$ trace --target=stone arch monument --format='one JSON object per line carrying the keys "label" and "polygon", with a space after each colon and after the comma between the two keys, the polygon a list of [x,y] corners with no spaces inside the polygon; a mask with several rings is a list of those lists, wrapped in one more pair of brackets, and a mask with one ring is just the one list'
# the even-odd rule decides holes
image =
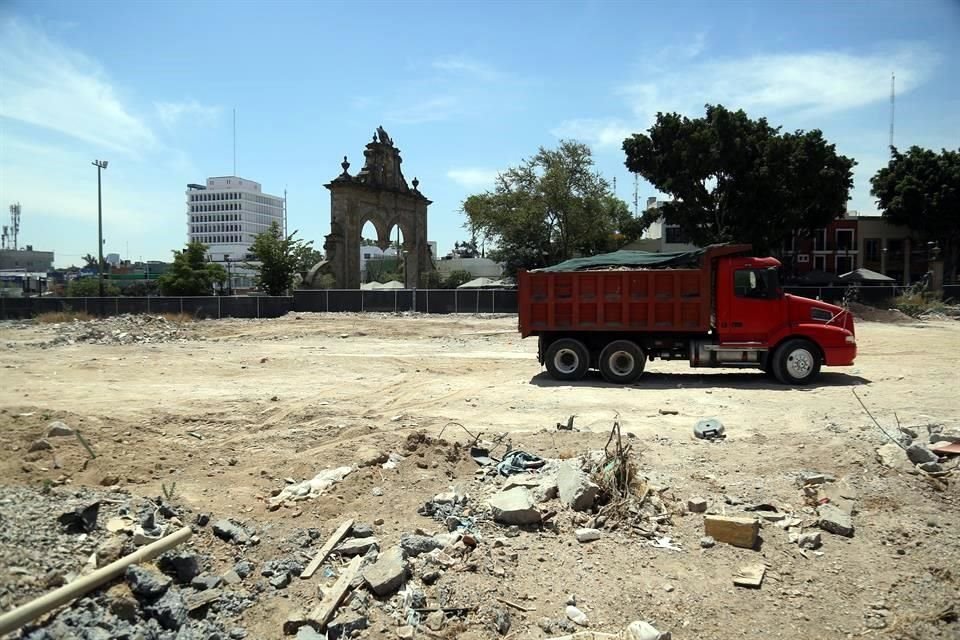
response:
{"label": "stone arch monument", "polygon": [[390,246],[390,230],[397,225],[403,233],[403,244],[400,251],[406,288],[418,287],[422,274],[433,269],[427,237],[427,209],[431,202],[418,189],[419,182],[415,177],[410,188],[402,173],[400,151],[383,128],[378,127],[372,141],[367,144],[364,153],[365,160],[363,168],[354,176],[349,173],[350,164],[345,156],[342,164],[343,172],[324,186],[331,192],[331,233],[326,236],[324,247],[327,262],[336,282],[336,288],[360,288],[360,247],[362,230],[367,221],[371,222],[376,229],[378,246],[384,250]]}

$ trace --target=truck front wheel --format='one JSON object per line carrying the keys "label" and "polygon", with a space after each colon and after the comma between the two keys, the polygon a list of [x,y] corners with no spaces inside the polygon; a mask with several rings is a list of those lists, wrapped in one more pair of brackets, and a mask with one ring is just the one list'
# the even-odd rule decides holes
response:
{"label": "truck front wheel", "polygon": [[645,353],[634,342],[627,340],[615,340],[607,345],[601,352],[599,360],[599,368],[603,376],[607,381],[618,384],[629,384],[637,380],[643,372],[646,358]]}
{"label": "truck front wheel", "polygon": [[801,339],[794,339],[786,342],[777,349],[773,363],[773,370],[776,377],[781,383],[791,385],[801,385],[808,384],[818,377],[821,366],[821,359],[817,347],[809,341]]}
{"label": "truck front wheel", "polygon": [[544,361],[548,372],[553,379],[567,381],[579,380],[584,377],[589,367],[589,352],[586,346],[578,340],[570,338],[561,338],[551,343],[546,351]]}

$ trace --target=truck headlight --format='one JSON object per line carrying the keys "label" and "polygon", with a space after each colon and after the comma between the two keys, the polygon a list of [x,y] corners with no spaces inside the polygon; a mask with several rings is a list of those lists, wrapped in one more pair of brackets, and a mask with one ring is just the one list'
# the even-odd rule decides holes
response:
{"label": "truck headlight", "polygon": [[856,345],[856,339],[855,335],[848,335],[846,336],[845,337],[845,342],[848,344]]}

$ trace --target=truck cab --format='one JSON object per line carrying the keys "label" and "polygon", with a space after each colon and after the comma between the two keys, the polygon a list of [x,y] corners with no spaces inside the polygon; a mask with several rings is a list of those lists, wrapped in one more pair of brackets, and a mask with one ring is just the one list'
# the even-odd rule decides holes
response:
{"label": "truck cab", "polygon": [[785,384],[807,384],[816,379],[822,366],[851,366],[856,355],[856,340],[852,315],[840,306],[783,293],[779,276],[780,262],[773,257],[751,257],[749,245],[714,245],[698,251],[669,254],[624,251],[574,260],[541,270],[519,273],[519,329],[522,336],[539,336],[539,358],[552,377],[561,380],[578,380],[591,368],[598,369],[607,381],[625,384],[639,379],[648,361],[688,359],[691,367],[750,367],[762,369]]}

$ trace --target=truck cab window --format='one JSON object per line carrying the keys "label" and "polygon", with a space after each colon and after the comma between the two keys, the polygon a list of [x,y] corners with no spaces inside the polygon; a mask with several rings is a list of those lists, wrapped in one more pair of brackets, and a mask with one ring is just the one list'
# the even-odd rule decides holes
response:
{"label": "truck cab window", "polygon": [[734,292],[737,297],[752,298],[768,298],[767,284],[765,274],[762,270],[748,269],[740,269],[735,271],[734,276]]}

